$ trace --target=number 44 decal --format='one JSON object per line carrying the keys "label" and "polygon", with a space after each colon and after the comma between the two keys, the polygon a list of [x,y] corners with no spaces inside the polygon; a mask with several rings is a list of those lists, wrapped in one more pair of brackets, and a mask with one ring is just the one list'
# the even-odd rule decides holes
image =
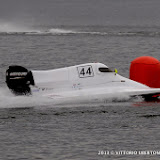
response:
{"label": "number 44 decal", "polygon": [[94,75],[93,71],[92,66],[88,65],[87,66],[83,66],[77,67],[79,76],[81,78],[89,77],[93,77]]}

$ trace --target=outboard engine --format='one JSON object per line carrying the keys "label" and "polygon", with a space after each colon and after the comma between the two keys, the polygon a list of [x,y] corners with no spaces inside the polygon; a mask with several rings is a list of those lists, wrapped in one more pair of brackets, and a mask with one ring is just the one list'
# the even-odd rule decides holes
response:
{"label": "outboard engine", "polygon": [[16,95],[30,95],[31,93],[30,85],[34,85],[34,81],[33,76],[31,71],[29,71],[25,68],[21,66],[9,66],[9,68],[6,72],[6,81],[7,85],[12,92]]}

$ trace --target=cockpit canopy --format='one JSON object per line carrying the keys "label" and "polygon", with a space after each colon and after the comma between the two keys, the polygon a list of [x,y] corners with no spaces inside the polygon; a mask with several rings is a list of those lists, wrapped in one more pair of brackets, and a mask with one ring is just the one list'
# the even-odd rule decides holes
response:
{"label": "cockpit canopy", "polygon": [[105,65],[101,63],[96,63],[96,66],[98,73],[104,73],[115,72],[113,70],[109,68]]}
{"label": "cockpit canopy", "polygon": [[112,70],[106,67],[99,67],[98,71],[99,70],[101,72],[114,72]]}

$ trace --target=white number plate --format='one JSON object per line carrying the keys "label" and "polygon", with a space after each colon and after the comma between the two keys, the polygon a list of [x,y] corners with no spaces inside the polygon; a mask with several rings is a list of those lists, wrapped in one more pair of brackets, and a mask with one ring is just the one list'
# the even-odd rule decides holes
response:
{"label": "white number plate", "polygon": [[77,67],[78,73],[80,78],[91,77],[95,76],[94,75],[94,73],[92,67],[93,66],[88,65],[87,66],[83,66]]}

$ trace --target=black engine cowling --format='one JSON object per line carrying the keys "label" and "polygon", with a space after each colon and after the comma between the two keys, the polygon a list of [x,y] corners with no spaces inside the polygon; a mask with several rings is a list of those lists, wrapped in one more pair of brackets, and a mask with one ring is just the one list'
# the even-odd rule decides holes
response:
{"label": "black engine cowling", "polygon": [[34,85],[34,81],[33,76],[31,71],[29,71],[25,68],[21,66],[9,66],[9,67],[6,72],[6,81],[7,85],[12,92],[17,95],[27,95],[31,94],[31,92],[30,85]]}

